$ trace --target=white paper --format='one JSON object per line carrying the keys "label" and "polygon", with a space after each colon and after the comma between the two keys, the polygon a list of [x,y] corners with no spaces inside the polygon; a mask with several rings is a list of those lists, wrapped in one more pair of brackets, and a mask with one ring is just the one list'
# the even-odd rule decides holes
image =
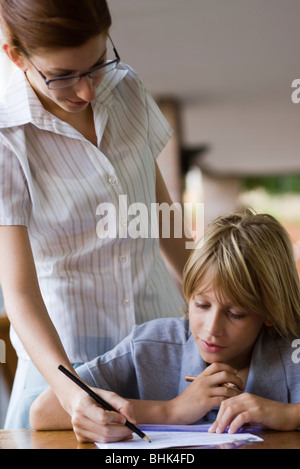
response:
{"label": "white paper", "polygon": [[198,431],[192,430],[190,425],[188,432],[181,429],[185,426],[169,428],[167,431],[163,430],[164,426],[160,427],[160,431],[146,430],[148,428],[153,428],[156,426],[146,426],[140,427],[152,442],[150,443],[143,440],[134,433],[132,440],[125,442],[110,443],[104,444],[96,442],[97,447],[101,449],[131,450],[136,449],[145,449],[149,450],[162,448],[179,447],[193,447],[197,446],[212,447],[229,444],[237,444],[260,441],[264,439],[250,433],[241,433],[231,434],[225,433],[219,434],[207,432],[207,427],[205,424],[205,430],[199,426],[197,426]]}

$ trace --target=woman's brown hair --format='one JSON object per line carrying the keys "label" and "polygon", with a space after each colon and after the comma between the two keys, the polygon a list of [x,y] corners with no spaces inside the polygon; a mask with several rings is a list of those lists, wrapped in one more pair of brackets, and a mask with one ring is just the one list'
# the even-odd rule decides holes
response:
{"label": "woman's brown hair", "polygon": [[3,32],[10,44],[14,47],[28,55],[34,54],[43,49],[55,49],[63,47],[76,47],[82,45],[92,38],[102,33],[107,33],[111,25],[111,18],[106,0],[0,0],[0,15]]}

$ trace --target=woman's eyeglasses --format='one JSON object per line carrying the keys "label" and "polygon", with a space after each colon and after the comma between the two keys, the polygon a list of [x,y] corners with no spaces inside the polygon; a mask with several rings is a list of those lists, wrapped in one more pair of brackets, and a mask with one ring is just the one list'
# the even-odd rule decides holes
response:
{"label": "woman's eyeglasses", "polygon": [[104,64],[95,67],[88,72],[80,74],[64,76],[51,79],[47,79],[43,73],[36,67],[27,54],[26,53],[26,57],[43,79],[48,89],[53,90],[61,89],[73,86],[79,82],[81,78],[86,76],[91,79],[98,78],[116,68],[117,65],[121,60],[119,55],[110,36],[108,36],[113,47],[116,59],[108,61]]}

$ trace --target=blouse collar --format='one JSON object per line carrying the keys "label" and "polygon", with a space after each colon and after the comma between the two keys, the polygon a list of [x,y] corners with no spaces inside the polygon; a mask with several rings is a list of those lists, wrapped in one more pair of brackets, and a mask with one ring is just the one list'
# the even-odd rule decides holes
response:
{"label": "blouse collar", "polygon": [[[45,110],[34,91],[27,80],[23,71],[17,69],[13,74],[8,84],[3,102],[0,103],[0,129],[15,127],[31,123],[40,128],[45,128],[51,131],[53,126],[57,126],[57,121],[60,121],[62,126],[66,124]],[[127,73],[126,65],[120,63],[117,68],[105,76],[97,91],[96,97],[92,105],[96,107],[98,103],[103,106],[108,106],[112,105],[114,100],[112,91]]]}

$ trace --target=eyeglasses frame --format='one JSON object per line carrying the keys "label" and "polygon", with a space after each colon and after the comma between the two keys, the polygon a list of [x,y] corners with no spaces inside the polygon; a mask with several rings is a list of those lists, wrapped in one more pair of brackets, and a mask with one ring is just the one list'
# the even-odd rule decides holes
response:
{"label": "eyeglasses frame", "polygon": [[[105,64],[98,67],[95,67],[94,69],[84,73],[80,74],[64,76],[50,79],[47,79],[45,75],[40,71],[32,61],[27,53],[25,51],[24,53],[26,57],[45,82],[46,86],[51,90],[56,90],[66,88],[69,86],[73,86],[80,81],[80,79],[87,76],[92,79],[92,78],[94,78],[89,75],[94,72],[99,70],[104,69],[108,66],[115,63],[117,65],[121,60],[121,59],[111,38],[109,34],[108,37],[112,45],[114,53],[115,53],[116,59],[109,61]],[[71,79],[74,78],[78,78],[78,81],[72,85],[68,85],[64,87],[58,88],[50,88],[50,84],[54,82],[68,80],[66,79]]]}

